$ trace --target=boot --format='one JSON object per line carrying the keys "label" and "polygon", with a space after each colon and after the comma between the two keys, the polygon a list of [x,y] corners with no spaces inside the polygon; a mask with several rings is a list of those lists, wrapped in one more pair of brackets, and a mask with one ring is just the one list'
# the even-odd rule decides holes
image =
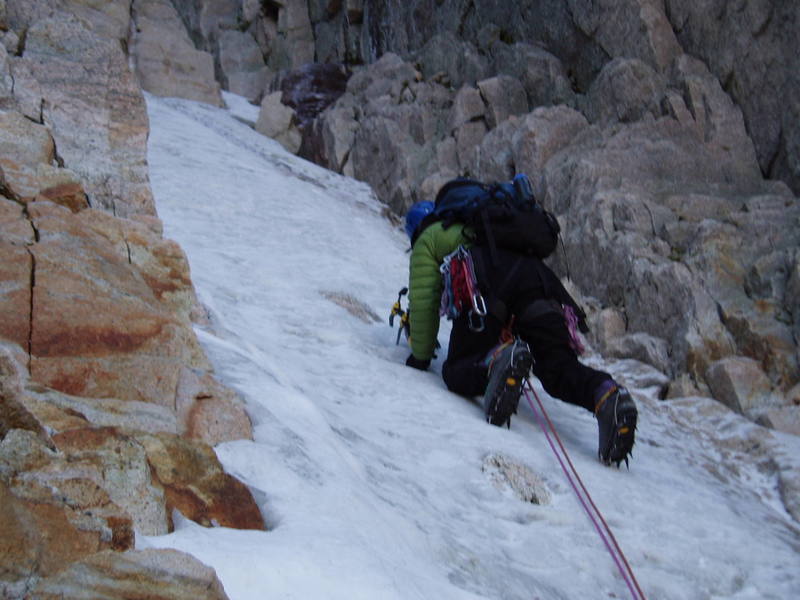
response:
{"label": "boot", "polygon": [[498,347],[489,354],[491,361],[489,367],[489,381],[483,399],[483,405],[487,421],[494,425],[501,426],[505,424],[510,428],[510,419],[512,414],[516,413],[523,384],[530,371],[533,361],[528,345],[520,339],[515,340]]}
{"label": "boot", "polygon": [[599,435],[599,442],[598,455],[601,462],[608,466],[615,462],[618,468],[623,460],[628,464],[628,458],[631,454],[634,443],[637,420],[637,408],[632,398],[626,389],[610,381],[600,387],[596,395],[595,415],[598,421]]}

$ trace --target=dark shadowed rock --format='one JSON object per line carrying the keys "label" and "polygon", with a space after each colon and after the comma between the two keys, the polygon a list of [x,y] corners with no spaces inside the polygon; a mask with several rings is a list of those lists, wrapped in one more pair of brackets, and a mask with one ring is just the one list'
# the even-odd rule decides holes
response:
{"label": "dark shadowed rock", "polygon": [[628,122],[638,121],[648,114],[656,118],[661,115],[661,100],[664,94],[666,82],[663,77],[642,61],[635,59],[626,59],[618,58],[608,63],[600,73],[591,86],[586,101],[586,112],[590,121],[611,122],[615,121]]}

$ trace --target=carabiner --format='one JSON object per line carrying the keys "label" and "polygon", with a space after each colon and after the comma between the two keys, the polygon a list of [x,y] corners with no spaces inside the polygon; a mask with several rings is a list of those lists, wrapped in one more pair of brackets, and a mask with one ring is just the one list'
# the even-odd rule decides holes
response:
{"label": "carabiner", "polygon": [[473,312],[481,317],[487,316],[487,311],[486,307],[485,302],[481,294],[476,292],[472,296],[472,312]]}

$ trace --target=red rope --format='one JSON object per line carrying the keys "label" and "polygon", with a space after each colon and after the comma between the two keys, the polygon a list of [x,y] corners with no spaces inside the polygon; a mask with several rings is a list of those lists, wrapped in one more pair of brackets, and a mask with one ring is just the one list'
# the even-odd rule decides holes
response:
{"label": "red rope", "polygon": [[[646,600],[632,569],[610,528],[582,481],[541,401],[529,381],[526,380],[527,389],[523,388],[528,402],[566,476],[581,503],[594,525],[627,585],[634,599]],[[531,401],[528,389],[532,392],[545,419],[582,491],[594,512],[590,511],[583,497],[579,491],[550,437],[544,422]],[[615,554],[597,522],[598,518],[616,550]],[[624,565],[625,569],[623,569],[620,559]]]}

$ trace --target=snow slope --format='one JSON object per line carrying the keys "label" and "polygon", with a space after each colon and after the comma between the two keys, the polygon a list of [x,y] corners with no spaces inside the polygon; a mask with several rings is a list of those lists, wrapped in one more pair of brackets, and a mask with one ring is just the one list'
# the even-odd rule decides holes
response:
{"label": "snow slope", "polygon": [[[254,424],[254,440],[225,443],[215,449],[226,469],[250,486],[271,529],[268,533],[203,527],[181,519],[173,534],[138,538],[138,547],[171,547],[187,551],[215,568],[231,599],[557,599],[630,597],[627,588],[564,477],[528,406],[522,406],[509,431],[485,424],[478,403],[446,392],[439,376],[440,360],[425,374],[403,366],[408,350],[387,323],[389,308],[407,279],[407,242],[400,228],[391,226],[368,187],[292,156],[241,122],[255,119],[249,108],[228,95],[232,112],[190,102],[148,96],[150,177],[166,235],[178,241],[188,254],[193,280],[212,325],[196,330],[222,381],[242,394]],[[657,401],[653,389],[635,389],[640,409],[639,434],[630,470],[604,467],[596,461],[596,425],[590,413],[543,396],[543,400],[575,464],[627,556],[648,599],[800,598],[800,529],[781,504],[776,464],[798,469],[799,439],[765,431],[708,400]],[[537,473],[549,497],[540,505],[524,501],[494,476],[486,457],[498,454]],[[626,362],[602,366],[635,384]],[[446,322],[439,337],[446,347]]]}

